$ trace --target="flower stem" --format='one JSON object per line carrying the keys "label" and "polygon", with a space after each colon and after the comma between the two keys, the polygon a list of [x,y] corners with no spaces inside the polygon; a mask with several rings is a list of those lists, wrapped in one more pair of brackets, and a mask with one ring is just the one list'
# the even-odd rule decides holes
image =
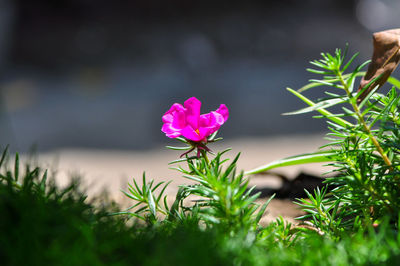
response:
{"label": "flower stem", "polygon": [[208,166],[210,163],[207,155],[207,151],[205,150],[201,150],[201,152],[200,150],[201,154],[205,160]]}

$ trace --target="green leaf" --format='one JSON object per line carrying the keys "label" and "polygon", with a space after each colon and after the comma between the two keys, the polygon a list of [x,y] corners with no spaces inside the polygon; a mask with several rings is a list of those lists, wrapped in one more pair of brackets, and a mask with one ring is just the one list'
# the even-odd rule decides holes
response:
{"label": "green leaf", "polygon": [[271,169],[282,167],[296,165],[312,163],[327,162],[333,161],[332,160],[332,156],[333,156],[337,153],[334,151],[322,151],[324,152],[308,153],[289,157],[279,160],[274,161],[270,163],[257,168],[253,169],[244,173],[246,174],[244,175],[248,175],[260,173],[267,171]]}
{"label": "green leaf", "polygon": [[347,86],[349,87],[349,91],[352,92],[353,90],[354,82],[356,77],[359,76],[364,76],[365,74],[365,72],[359,71],[363,68],[368,64],[370,63],[370,60],[367,61],[360,65],[350,74],[343,75],[343,77],[346,81]]}
{"label": "green leaf", "polygon": [[150,190],[149,188],[147,197],[148,199],[148,204],[150,211],[155,218],[156,216],[156,214],[157,210],[153,195],[151,189]]}
{"label": "green leaf", "polygon": [[162,196],[164,193],[167,187],[172,181],[172,180],[168,182],[164,185],[164,186],[160,192],[158,197],[157,198],[156,202],[158,203],[162,197]]}
{"label": "green leaf", "polygon": [[[351,123],[345,120],[335,116],[330,112],[323,108],[320,108],[315,111],[317,111],[332,121],[345,127],[348,126],[353,127],[355,126]],[[302,100],[307,104],[311,106],[314,106],[315,104],[313,101],[309,100],[309,99],[293,89],[287,88],[287,90]]]}
{"label": "green leaf", "polygon": [[16,181],[18,181],[19,175],[19,155],[20,154],[16,153],[15,158],[14,173],[14,177]]}
{"label": "green leaf", "polygon": [[198,157],[196,156],[190,156],[192,157],[188,157],[175,160],[168,163],[168,165],[177,164],[175,163],[185,162],[189,159],[195,159]]}
{"label": "green leaf", "polygon": [[9,146],[7,145],[2,154],[2,156],[0,162],[0,168],[2,165],[3,164],[8,152]]}
{"label": "green leaf", "polygon": [[332,72],[328,71],[319,70],[308,68],[305,70],[311,73],[317,74],[328,75],[332,74]]}
{"label": "green leaf", "polygon": [[45,171],[39,185],[41,191],[44,192],[45,190],[46,183],[47,179],[47,172],[48,172],[46,169]]}
{"label": "green leaf", "polygon": [[400,89],[400,81],[392,76],[390,76],[387,81],[387,82],[391,84],[397,88]]}
{"label": "green leaf", "polygon": [[322,86],[323,86],[323,84],[317,83],[310,83],[302,87],[297,91],[300,92],[298,93],[303,92],[311,88]]}
{"label": "green leaf", "polygon": [[177,140],[183,143],[186,143],[187,145],[188,141],[186,139],[181,137],[178,137],[174,139]]}
{"label": "green leaf", "polygon": [[331,99],[325,100],[314,104],[314,105],[295,111],[282,114],[285,115],[293,115],[306,113],[314,111],[317,111],[322,108],[326,108],[342,103],[346,102],[346,100],[341,98],[337,98],[335,99]]}
{"label": "green leaf", "polygon": [[262,206],[257,215],[255,220],[257,224],[261,220],[262,216],[264,213],[267,207],[271,201],[275,196],[277,194],[273,194]]}
{"label": "green leaf", "polygon": [[120,190],[123,194],[129,198],[133,199],[134,200],[138,200],[137,197],[134,196],[122,190]]}
{"label": "green leaf", "polygon": [[140,195],[141,193],[140,194],[141,191],[135,179],[133,179],[134,185],[136,189],[137,190],[133,189],[132,185],[129,184],[130,187],[132,187],[132,190],[138,192]]}
{"label": "green leaf", "polygon": [[[357,100],[364,92],[368,91],[371,86],[383,76],[383,74],[380,74],[380,75],[372,80],[365,86],[360,90],[357,93],[355,97]],[[362,108],[362,107],[368,100],[381,86],[377,85],[371,89],[367,95],[359,105],[360,108]]]}
{"label": "green leaf", "polygon": [[167,149],[176,150],[188,150],[192,148],[193,147],[188,146],[182,147],[166,146]]}
{"label": "green leaf", "polygon": [[313,79],[311,80],[310,81],[310,82],[322,84],[322,85],[329,86],[339,89],[343,89],[343,86],[341,85],[336,84],[330,80],[319,80]]}
{"label": "green leaf", "polygon": [[127,215],[132,216],[138,218],[142,220],[145,220],[145,218],[135,213],[128,212],[124,211],[122,211],[118,212],[110,213],[109,216],[122,215]]}
{"label": "green leaf", "polygon": [[356,53],[352,56],[352,57],[342,69],[341,71],[344,72],[351,64],[354,60],[359,54],[358,52]]}

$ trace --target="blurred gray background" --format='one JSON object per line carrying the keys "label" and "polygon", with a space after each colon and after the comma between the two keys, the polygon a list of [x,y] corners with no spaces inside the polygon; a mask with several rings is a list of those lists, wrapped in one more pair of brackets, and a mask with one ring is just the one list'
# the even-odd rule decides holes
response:
{"label": "blurred gray background", "polygon": [[[2,146],[9,144],[16,150],[25,151],[34,145],[40,150],[50,150],[69,147],[116,149],[147,149],[169,141],[160,131],[162,114],[175,102],[182,102],[189,97],[195,96],[203,102],[202,113],[217,109],[220,103],[225,103],[230,110],[230,118],[221,131],[221,135],[227,138],[251,137],[313,133],[325,130],[325,123],[305,115],[289,117],[280,114],[303,107],[302,102],[287,92],[285,87],[298,88],[304,85],[313,75],[305,71],[309,61],[319,58],[320,52],[333,52],[335,48],[344,48],[348,42],[350,53],[360,51],[359,62],[369,59],[372,53],[371,32],[399,27],[400,0],[312,0],[250,1],[208,0],[198,1],[176,0],[117,1],[93,0],[0,0],[0,137]],[[312,97],[322,94],[316,91],[308,94]]]}

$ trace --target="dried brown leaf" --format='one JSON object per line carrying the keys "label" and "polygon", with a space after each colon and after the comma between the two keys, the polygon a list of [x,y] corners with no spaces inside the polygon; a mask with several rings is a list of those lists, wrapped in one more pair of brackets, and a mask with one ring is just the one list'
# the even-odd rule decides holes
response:
{"label": "dried brown leaf", "polygon": [[359,91],[369,84],[371,81],[380,76],[380,78],[375,81],[362,93],[358,99],[358,102],[361,102],[369,93],[372,89],[373,90],[377,85],[379,89],[387,80],[398,65],[400,61],[400,29],[393,29],[389,30],[373,33],[373,55],[367,71],[365,75],[360,82]]}

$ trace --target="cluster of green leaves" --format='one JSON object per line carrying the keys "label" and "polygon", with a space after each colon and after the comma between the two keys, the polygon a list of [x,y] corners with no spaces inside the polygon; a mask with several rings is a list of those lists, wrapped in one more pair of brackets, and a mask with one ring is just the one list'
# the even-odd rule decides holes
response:
{"label": "cluster of green leaves", "polygon": [[[400,259],[400,234],[392,230],[387,221],[383,222],[379,229],[379,233],[370,230],[336,241],[313,232],[301,233],[300,229],[280,219],[255,232],[245,227],[236,229],[234,234],[227,233],[225,222],[215,223],[211,226],[200,227],[197,222],[188,224],[188,218],[178,218],[177,214],[168,222],[127,224],[123,215],[109,216],[110,212],[116,212],[116,209],[88,202],[85,193],[79,189],[79,183],[74,182],[64,188],[57,187],[51,180],[44,181],[46,171],[26,164],[25,168],[33,171],[20,171],[21,167],[18,156],[15,157],[13,170],[9,170],[5,151],[2,157],[0,168],[0,260],[2,265],[289,265],[392,265]],[[198,175],[202,176],[209,170],[203,169]],[[179,210],[188,215],[188,210],[184,210]],[[151,192],[156,187],[151,185]],[[300,232],[294,235],[295,230]]]}
{"label": "cluster of green leaves", "polygon": [[[150,224],[154,224],[163,221],[170,222],[174,221],[196,223],[200,226],[205,226],[210,228],[216,225],[230,232],[235,232],[243,229],[254,231],[258,228],[258,224],[268,204],[271,199],[261,206],[255,202],[261,193],[252,194],[253,188],[248,187],[249,180],[243,176],[243,172],[239,173],[236,172],[236,163],[239,158],[239,154],[235,157],[229,165],[225,168],[223,166],[228,160],[222,159],[222,155],[229,150],[219,153],[210,161],[205,152],[199,157],[195,156],[189,157],[187,154],[185,158],[172,162],[173,163],[186,162],[187,168],[180,166],[175,169],[182,173],[184,177],[195,182],[193,185],[181,185],[178,191],[173,204],[169,207],[164,192],[169,183],[165,184],[161,182],[155,185],[153,180],[147,182],[144,174],[141,188],[134,179],[133,185],[129,184],[129,191],[123,193],[136,202],[125,212],[119,212],[119,214],[127,214],[145,221]],[[155,192],[157,188],[161,188],[159,192]]]}
{"label": "cluster of green leaves", "polygon": [[[263,171],[282,166],[315,162],[328,162],[334,169],[331,174],[326,180],[327,184],[336,188],[329,192],[325,189],[314,190],[314,194],[308,193],[309,199],[300,199],[298,203],[308,214],[300,218],[310,219],[316,228],[330,235],[339,236],[344,232],[355,232],[361,227],[380,224],[382,220],[388,218],[393,227],[397,227],[397,221],[400,210],[400,183],[399,122],[400,95],[398,90],[399,82],[391,76],[388,81],[394,86],[385,94],[377,93],[378,87],[369,88],[378,77],[373,80],[361,90],[355,92],[354,87],[356,78],[365,74],[362,70],[368,62],[356,67],[352,72],[346,72],[358,54],[355,54],[349,61],[345,61],[346,52],[337,49],[334,54],[322,53],[322,59],[310,62],[318,69],[308,69],[309,72],[322,76],[322,79],[314,79],[298,91],[287,89],[306,103],[308,107],[287,114],[301,114],[316,111],[321,114],[313,117],[326,119],[329,131],[326,138],[330,142],[315,153],[295,156],[271,163],[249,172],[254,173]],[[311,100],[303,94],[307,89],[322,87],[329,88],[324,92],[326,96],[315,101]],[[359,97],[366,89],[370,93],[364,98]],[[333,111],[327,110],[333,107],[337,108]]]}
{"label": "cluster of green leaves", "polygon": [[205,224],[211,226],[215,223],[223,226],[230,230],[236,231],[240,229],[256,230],[259,222],[272,197],[265,203],[261,206],[254,201],[259,197],[260,193],[252,194],[254,187],[248,188],[249,179],[244,178],[243,172],[236,173],[236,164],[240,155],[239,153],[225,169],[222,168],[223,163],[227,161],[220,158],[226,151],[216,155],[214,159],[209,162],[207,158],[203,157],[198,158],[196,157],[187,158],[188,170],[181,167],[177,168],[185,177],[198,183],[194,185],[188,186],[181,186],[188,194],[200,197],[196,202],[194,207],[199,209],[198,213],[200,220],[205,222]]}

